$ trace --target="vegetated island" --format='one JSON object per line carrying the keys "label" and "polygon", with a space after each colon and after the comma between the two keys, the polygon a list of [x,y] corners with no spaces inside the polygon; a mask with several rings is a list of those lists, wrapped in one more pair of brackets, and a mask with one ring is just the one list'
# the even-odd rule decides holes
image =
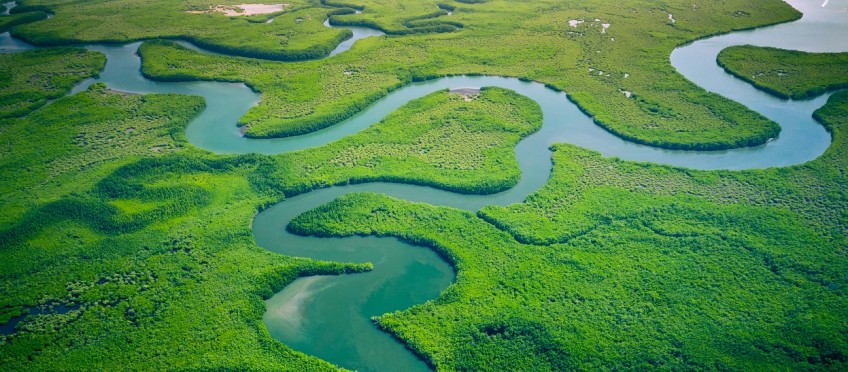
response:
{"label": "vegetated island", "polygon": [[[420,355],[441,369],[690,368],[691,369],[843,369],[848,354],[845,291],[847,121],[848,93],[836,93],[815,116],[834,133],[833,146],[818,160],[800,166],[744,172],[706,172],[606,159],[593,152],[562,144],[555,147],[555,172],[548,185],[521,205],[485,209],[478,214],[400,201],[373,194],[350,195],[298,219],[298,230],[322,235],[391,234],[454,256],[459,281],[434,302],[378,318],[378,324],[406,341]],[[406,151],[405,144],[377,143],[381,132],[372,132],[370,140],[350,140],[348,149],[331,146],[297,154],[220,156],[190,147],[184,139],[183,128],[203,107],[202,99],[173,95],[121,95],[99,85],[73,96],[37,105],[24,117],[0,119],[0,277],[4,296],[0,299],[0,320],[21,319],[34,305],[48,309],[23,319],[12,334],[0,336],[0,369],[87,368],[337,370],[329,363],[294,351],[271,338],[261,323],[263,300],[298,277],[369,270],[369,265],[331,263],[274,255],[254,245],[249,224],[257,210],[284,199],[286,196],[365,175],[398,177],[384,166],[400,155],[418,180],[429,180],[439,161]],[[386,52],[395,43],[416,55],[450,56],[452,42],[480,56],[476,61],[440,65],[435,58],[417,72],[490,72],[557,82],[584,95],[579,101],[596,113],[611,103],[629,102],[618,90],[620,81],[595,72],[567,83],[569,73],[557,72],[567,57],[543,46],[588,46],[582,57],[613,51],[602,44],[625,22],[614,22],[601,39],[589,23],[559,28],[547,22],[585,17],[590,20],[607,2],[586,2],[586,10],[551,8],[553,15],[536,25],[547,31],[526,37],[510,34],[509,19],[485,13],[486,21],[504,29],[507,40],[480,32],[474,38],[452,40],[457,35],[370,40],[361,46],[370,53],[353,51],[339,62],[293,65],[303,88],[318,80],[306,70],[327,63],[342,72],[370,65],[359,61],[385,51],[383,59],[368,60],[390,72],[404,56]],[[713,29],[790,19],[777,2],[757,2],[753,7],[779,8],[767,18],[691,9],[688,2],[674,10],[676,25],[664,32],[657,26],[645,27],[652,36],[647,53],[667,59],[667,46]],[[490,1],[481,4],[457,4],[455,16],[472,25],[476,13],[462,8],[517,9],[512,15],[525,22],[533,4]],[[247,80],[237,69],[265,62],[222,58],[205,78]],[[688,105],[678,95],[645,100],[648,111],[633,110],[636,121]],[[651,92],[649,85],[686,86],[672,77],[663,65],[636,67],[651,83],[632,83]],[[441,92],[422,101],[432,114],[469,103]],[[532,130],[534,119],[516,122],[513,130],[496,134],[502,146]],[[331,164],[335,168],[326,179],[308,171],[349,152],[358,156]],[[509,65],[523,57],[485,54],[500,48],[524,51],[536,64]],[[439,187],[457,186],[479,181],[456,169]],[[555,43],[569,32],[584,33],[602,49],[592,49],[591,43]],[[665,19],[664,13],[639,8],[638,22]],[[443,129],[423,116],[419,122],[432,126],[418,138],[430,140]],[[66,92],[70,85],[52,84],[34,87],[43,97],[56,90]],[[448,150],[445,162],[477,164],[478,157],[453,158]],[[284,72],[286,64],[266,64],[262,74]],[[475,129],[480,137],[489,134],[471,121],[451,129]],[[572,72],[607,62],[582,59]],[[378,156],[356,150],[356,146],[383,148]],[[425,54],[417,43],[444,44]],[[73,79],[81,79],[93,63],[75,71]],[[93,3],[122,17],[138,16]],[[13,83],[22,92],[32,74]],[[397,115],[400,118],[415,117],[415,106]],[[253,80],[273,81],[277,76],[260,76],[257,68]],[[59,54],[44,61],[67,66]],[[448,144],[475,149],[478,141]],[[748,2],[725,2],[722,7],[740,7]],[[202,55],[186,53],[186,64]],[[508,113],[505,102],[489,102]],[[396,130],[397,138],[404,139],[407,132]],[[313,91],[300,91],[308,101]]]}
{"label": "vegetated island", "polygon": [[[206,55],[163,42],[147,42],[141,51],[145,76],[166,81],[217,80],[244,82],[263,94],[263,101],[244,116],[239,124],[247,126],[246,136],[257,139],[305,134],[336,124],[399,87],[421,80],[460,74],[512,76],[540,82],[564,92],[606,130],[633,142],[674,149],[714,150],[759,145],[778,135],[780,126],[740,104],[708,92],[682,78],[669,63],[668,56],[675,47],[703,36],[796,19],[801,15],[785,3],[735,2],[728,4],[705,3],[675,12],[676,22],[672,24],[664,14],[638,6],[624,14],[609,10],[607,2],[583,2],[585,9],[569,9],[556,2],[506,3],[492,2],[457,5],[451,18],[462,21],[465,27],[456,32],[415,34],[361,39],[352,50],[325,60],[284,63]],[[412,10],[396,5],[365,1],[362,14],[350,14],[345,17],[379,20],[384,28],[394,27]],[[423,12],[428,2],[403,6]],[[745,17],[726,9],[745,9]],[[586,20],[573,27],[567,22],[574,19]]]}
{"label": "vegetated island", "polygon": [[63,96],[74,86],[83,80],[97,75],[104,66],[106,61],[103,54],[78,48],[56,48],[50,49],[29,51],[18,53],[0,53],[0,118],[23,116],[52,100]]}
{"label": "vegetated island", "polygon": [[677,369],[842,368],[848,354],[845,286],[848,196],[844,188],[848,165],[848,92],[838,92],[814,116],[834,134],[834,143],[822,157],[806,164],[786,168],[743,171],[697,171],[604,158],[594,152],[569,145],[555,145],[553,176],[547,185],[520,205],[484,208],[478,214],[408,202],[373,194],[351,194],[292,220],[293,231],[321,236],[368,235],[393,236],[442,251],[458,267],[457,282],[435,301],[378,318],[379,326],[396,335],[431,364],[446,370],[481,369],[486,370],[525,369],[566,370],[616,366]]}
{"label": "vegetated island", "polygon": [[848,87],[848,53],[811,53],[766,47],[759,47],[747,45],[730,47],[720,51],[716,61],[728,72],[771,94],[784,98],[801,99],[817,96],[824,92]]}
{"label": "vegetated island", "polygon": [[[537,129],[542,121],[536,103],[504,89],[485,89],[471,102],[443,90],[411,103],[368,131],[320,148],[279,156],[218,156],[187,146],[183,132],[185,125],[203,106],[202,100],[188,96],[115,94],[100,84],[71,97],[62,97],[22,118],[3,120],[2,142],[17,150],[17,156],[3,159],[0,174],[15,183],[4,183],[2,230],[3,279],[7,286],[2,306],[4,323],[14,320],[17,327],[0,337],[4,368],[44,367],[53,365],[166,367],[252,366],[286,370],[335,369],[324,361],[295,352],[269,337],[260,321],[265,299],[299,276],[348,273],[367,269],[371,266],[330,263],[275,255],[255,246],[249,224],[257,210],[286,197],[334,182],[377,179],[424,183],[476,193],[480,187],[510,187],[518,177],[512,150],[516,141]],[[202,334],[217,335],[226,330],[228,339],[212,338],[210,343],[183,342]],[[110,345],[131,345],[102,358]],[[210,352],[220,354],[220,361],[207,359]],[[34,54],[17,54],[27,59]]]}

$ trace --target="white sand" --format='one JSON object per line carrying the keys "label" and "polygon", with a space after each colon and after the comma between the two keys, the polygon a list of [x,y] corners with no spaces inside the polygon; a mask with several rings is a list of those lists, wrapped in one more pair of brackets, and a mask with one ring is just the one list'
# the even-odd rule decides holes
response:
{"label": "white sand", "polygon": [[227,16],[246,16],[279,12],[284,10],[290,4],[241,4],[237,5],[219,5],[212,7],[207,11],[190,11],[189,13],[199,14],[216,12],[221,13]]}

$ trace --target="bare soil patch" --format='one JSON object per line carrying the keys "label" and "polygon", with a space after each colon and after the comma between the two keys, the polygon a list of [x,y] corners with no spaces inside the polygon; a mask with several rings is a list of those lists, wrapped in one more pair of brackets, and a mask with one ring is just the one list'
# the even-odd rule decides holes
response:
{"label": "bare soil patch", "polygon": [[218,13],[222,13],[227,16],[246,16],[279,12],[285,10],[290,4],[249,4],[227,5],[220,5],[212,6],[209,10],[201,11],[190,11],[187,13],[197,14]]}

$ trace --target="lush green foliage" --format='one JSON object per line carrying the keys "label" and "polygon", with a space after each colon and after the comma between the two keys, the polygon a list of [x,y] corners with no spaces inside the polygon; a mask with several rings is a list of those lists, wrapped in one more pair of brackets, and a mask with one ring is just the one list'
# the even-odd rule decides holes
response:
{"label": "lush green foliage", "polygon": [[15,200],[25,200],[24,194],[47,185],[62,186],[65,177],[101,164],[132,156],[153,156],[174,151],[181,146],[184,124],[201,110],[204,104],[200,97],[183,97],[179,106],[172,104],[176,97],[168,95],[141,96],[112,93],[102,85],[96,84],[87,91],[70,99],[61,99],[25,117],[0,121],[0,133],[4,147],[0,161],[0,173],[5,175],[0,190],[5,205],[3,218],[15,218],[10,205],[16,204]]}
{"label": "lush green foliage", "polygon": [[270,18],[266,15],[228,17],[220,13],[213,12],[194,14],[189,11],[204,11],[221,2],[200,0],[183,2],[115,0],[92,2],[74,2],[51,0],[27,0],[24,5],[45,7],[56,15],[47,21],[17,27],[12,30],[13,35],[38,45],[59,45],[89,42],[107,42],[118,43],[151,38],[168,38],[188,40],[207,49],[239,55],[282,60],[297,60],[324,57],[340,42],[351,37],[350,31],[327,28],[323,25],[328,9],[311,5],[304,1],[286,2],[291,4],[285,12],[275,15],[273,22],[265,23]]}
{"label": "lush green foliage", "polygon": [[[438,368],[470,370],[621,369],[844,369],[848,352],[846,305],[847,237],[848,93],[837,93],[815,116],[834,132],[834,145],[819,160],[797,167],[740,172],[704,172],[612,160],[572,146],[555,146],[555,170],[549,184],[522,204],[472,213],[403,202],[372,194],[350,195],[299,217],[290,229],[318,235],[387,234],[437,249],[458,268],[458,280],[435,301],[376,320]],[[441,92],[412,102],[367,131],[323,147],[279,156],[216,156],[186,146],[181,130],[204,103],[186,96],[118,94],[98,85],[86,92],[60,99],[21,118],[0,120],[0,324],[36,305],[80,305],[68,312],[34,315],[19,323],[16,334],[0,337],[0,370],[81,368],[334,370],[330,364],[293,351],[270,337],[261,322],[265,299],[299,276],[363,271],[370,266],[318,262],[275,255],[255,246],[249,225],[256,211],[289,196],[332,184],[381,180],[426,184],[464,192],[492,192],[517,180],[511,147],[540,125],[536,105],[506,90],[489,89],[471,103]],[[466,27],[456,32],[367,39],[351,51],[322,62],[284,63],[200,55],[163,42],[144,44],[145,73],[162,78],[245,81],[264,93],[263,102],[244,119],[254,136],[306,131],[336,123],[392,89],[414,80],[459,73],[499,74],[538,80],[565,91],[602,124],[625,137],[670,147],[724,147],[754,142],[774,127],[735,104],[701,91],[675,74],[666,60],[673,45],[707,34],[784,20],[798,16],[778,2],[629,2],[614,9],[601,0],[564,5],[554,1],[514,2],[495,0],[438,4]],[[48,5],[60,17],[18,30],[48,40],[114,40],[199,30],[234,46],[255,35],[256,46],[281,35],[250,30],[243,25],[264,17],[231,20],[219,15],[183,15],[183,11],[209,3],[121,2],[33,1],[28,6]],[[387,29],[436,10],[436,2],[358,2],[363,15]],[[284,14],[322,14],[332,10],[309,5]],[[323,37],[304,33],[294,37],[317,43]],[[572,28],[566,20],[579,18],[589,21]],[[676,24],[666,22],[665,11],[675,13]],[[734,17],[742,6],[751,17]],[[599,22],[613,24],[603,34]],[[629,100],[618,90],[633,91]]]}
{"label": "lush green foliage", "polygon": [[[139,50],[145,75],[156,79],[181,81],[197,79],[210,80],[245,81],[254,89],[263,92],[263,100],[240,120],[240,124],[249,126],[245,134],[250,137],[263,137],[286,136],[306,133],[327,127],[351,116],[390,91],[402,85],[401,80],[391,74],[371,71],[357,66],[330,64],[319,62],[307,62],[298,64],[230,58],[196,53],[170,42],[145,42]],[[200,76],[188,66],[196,67],[207,65]],[[244,76],[255,76],[245,80]]]}
{"label": "lush green foliage", "polygon": [[[38,45],[60,45],[90,42],[105,42],[118,43],[153,38],[166,38],[187,40],[212,51],[258,58],[289,61],[320,58],[326,56],[341,42],[351,37],[351,31],[324,27],[323,23],[330,14],[342,14],[335,3],[324,6],[316,1],[287,1],[283,12],[245,16],[229,16],[208,10],[222,2],[209,0],[196,0],[183,2],[115,0],[92,2],[73,2],[58,0],[24,0],[22,5],[12,10],[18,12],[28,12],[9,20],[4,28],[4,20],[0,17],[0,32],[17,25],[46,17],[45,12],[55,13],[55,17],[43,22],[18,27],[13,30],[13,35]],[[422,21],[439,15],[431,14],[436,8],[434,4],[424,4],[404,13],[401,29],[384,27],[382,22],[371,22],[345,17],[333,18],[334,23],[355,25],[367,24],[393,33],[448,32],[458,29],[462,24],[445,21]]]}
{"label": "lush green foliage", "polygon": [[84,79],[94,76],[105,66],[105,58],[101,53],[72,48],[60,48],[58,49],[29,51],[20,53],[8,53],[0,54],[0,118],[22,116],[52,100],[68,93],[78,83]]}
{"label": "lush green foliage", "polygon": [[[185,146],[182,129],[204,104],[197,98],[168,95],[127,95],[113,92],[98,84],[84,93],[59,99],[21,119],[5,119],[0,137],[11,151],[3,153],[0,234],[0,287],[5,295],[0,302],[0,319],[4,323],[34,306],[78,305],[68,312],[33,315],[18,324],[18,333],[0,337],[0,365],[3,369],[54,368],[71,365],[108,369],[131,365],[141,368],[245,368],[295,370],[333,370],[329,364],[293,351],[270,338],[261,322],[265,299],[299,276],[364,271],[371,265],[342,265],[283,257],[256,247],[249,226],[256,210],[291,195],[324,185],[322,178],[336,182],[367,178],[428,183],[454,188],[477,187],[472,181],[508,187],[518,177],[511,151],[516,141],[539,128],[542,118],[535,102],[503,89],[486,89],[472,102],[442,91],[412,102],[367,131],[322,148],[276,157],[259,156],[217,157]],[[464,133],[464,138],[441,139],[440,135]],[[364,146],[383,152],[369,158]],[[441,178],[427,178],[441,169]],[[322,168],[331,158],[340,160]]]}
{"label": "lush green foliage", "polygon": [[[555,370],[607,368],[732,369],[843,369],[848,361],[846,261],[848,195],[845,191],[848,142],[848,92],[833,96],[831,103],[816,114],[836,132],[835,145],[818,161],[798,167],[739,172],[694,171],[605,159],[596,153],[567,145],[556,146],[554,176],[549,184],[525,203],[505,208],[486,208],[479,216],[466,212],[405,202],[373,194],[351,194],[299,217],[290,225],[293,231],[324,236],[371,235],[396,236],[416,244],[432,247],[450,259],[458,269],[457,282],[433,302],[378,318],[378,324],[404,340],[431,363],[444,370]],[[526,240],[546,245],[527,245],[513,239]]]}
{"label": "lush green foliage", "polygon": [[47,14],[42,12],[28,12],[26,13],[14,14],[6,16],[0,16],[0,33],[6,32],[13,27],[19,25],[33,22],[45,19],[47,18]]}
{"label": "lush green foliage", "polygon": [[232,368],[249,366],[274,370],[334,369],[327,363],[291,350],[270,338],[260,320],[265,307],[262,300],[299,276],[361,271],[369,266],[323,263],[274,255],[254,245],[249,223],[258,207],[282,196],[263,186],[264,167],[275,165],[268,157],[249,156],[218,158],[184,148],[183,127],[204,105],[201,98],[169,95],[125,95],[95,84],[89,91],[59,99],[21,119],[6,119],[0,122],[0,138],[5,146],[0,161],[2,219],[0,223],[0,286],[0,319],[4,324],[30,306],[76,305],[66,313],[48,313],[27,317],[12,336],[0,336],[0,369],[60,369],[69,366],[98,369],[147,368]]}
{"label": "lush green foliage", "polygon": [[749,46],[736,46],[721,50],[716,61],[728,72],[752,84],[758,88],[775,95],[786,98],[800,99],[817,96],[825,91],[848,87],[848,53],[810,53],[772,48]]}
{"label": "lush green foliage", "polygon": [[446,9],[440,4],[435,4],[430,1],[399,3],[386,3],[380,2],[364,5],[343,4],[334,2],[322,1],[323,4],[339,7],[329,18],[331,25],[363,26],[378,29],[390,35],[403,35],[436,32],[452,32],[457,31],[463,27],[462,23],[445,19],[450,9],[456,9],[451,6]]}
{"label": "lush green foliage", "polygon": [[325,185],[382,181],[399,182],[432,186],[464,193],[482,194],[502,191],[515,185],[521,176],[514,154],[514,148],[518,140],[541,128],[542,118],[538,105],[534,101],[510,91],[498,88],[485,88],[477,98],[468,101],[461,95],[440,91],[410,102],[367,130],[319,148],[311,149],[281,157],[283,186],[285,190],[308,190]]}
{"label": "lush green foliage", "polygon": [[[263,93],[263,100],[242,119],[250,137],[269,137],[301,134],[323,128],[346,119],[389,91],[412,81],[457,74],[493,74],[539,81],[566,92],[603,127],[629,140],[670,148],[715,149],[762,144],[779,133],[778,125],[738,104],[699,88],[682,78],[669,63],[668,57],[675,46],[706,35],[794,19],[800,15],[783,3],[738,1],[655,4],[634,2],[612,9],[605,0],[582,2],[578,8],[554,0],[529,2],[491,1],[480,4],[451,4],[455,9],[450,19],[466,26],[461,31],[372,38],[359,41],[353,49],[327,60],[285,64],[204,55],[159,42],[142,48],[145,75],[160,80],[185,80],[189,79],[243,81]],[[375,21],[385,30],[402,27],[407,17],[430,6],[430,13],[439,9],[437,2],[392,2],[360,1],[364,13],[333,16],[337,18]],[[573,27],[567,22],[573,18],[587,21]],[[677,21],[671,24],[665,11],[674,13]],[[745,9],[745,17],[738,16],[737,9]],[[623,92],[632,92],[629,99]]]}

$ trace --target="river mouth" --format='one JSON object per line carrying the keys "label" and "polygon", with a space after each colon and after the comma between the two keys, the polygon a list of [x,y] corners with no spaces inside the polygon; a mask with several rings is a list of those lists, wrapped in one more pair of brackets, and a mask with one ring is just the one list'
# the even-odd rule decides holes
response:
{"label": "river mouth", "polygon": [[[748,43],[811,51],[848,51],[848,38],[819,38],[803,40],[811,35],[797,27],[837,35],[848,34],[847,22],[832,22],[832,17],[796,0],[789,3],[805,11],[805,17],[796,22],[705,39],[676,49],[671,55],[672,66],[698,85],[737,101],[781,124],[781,137],[762,146],[722,151],[692,151],[666,150],[628,142],[603,130],[566,98],[566,94],[552,90],[539,83],[494,76],[454,76],[412,84],[396,90],[343,123],[307,135],[277,139],[251,139],[243,137],[234,123],[261,98],[242,84],[208,82],[156,83],[140,76],[140,61],[134,53],[139,43],[116,46],[92,45],[86,47],[106,54],[108,63],[100,77],[81,84],[73,92],[78,92],[94,82],[105,82],[111,89],[139,93],[178,93],[204,96],[208,108],[188,126],[186,136],[193,145],[219,154],[250,153],[277,154],[320,146],[365,129],[408,101],[445,88],[496,86],[517,91],[541,104],[544,116],[543,129],[519,142],[515,150],[523,177],[514,188],[494,195],[463,195],[421,186],[385,183],[373,183],[321,189],[290,198],[258,214],[253,224],[257,245],[282,254],[345,262],[373,262],[375,269],[367,274],[300,278],[268,300],[264,321],[271,335],[295,349],[345,367],[366,370],[425,370],[429,367],[389,335],[374,328],[369,317],[410,307],[436,297],[454,281],[455,271],[433,251],[388,238],[360,237],[340,239],[305,237],[289,233],[285,228],[293,217],[351,192],[378,192],[398,198],[475,211],[486,205],[506,205],[523,201],[525,197],[543,186],[551,174],[550,144],[569,143],[601,152],[605,156],[699,169],[744,169],[796,165],[815,159],[829,147],[832,138],[810,115],[827,101],[829,94],[802,101],[787,101],[774,98],[729,75],[715,64],[703,64],[726,46]],[[26,48],[6,34],[0,35],[3,48]],[[844,2],[832,0],[823,11],[846,6]]]}

